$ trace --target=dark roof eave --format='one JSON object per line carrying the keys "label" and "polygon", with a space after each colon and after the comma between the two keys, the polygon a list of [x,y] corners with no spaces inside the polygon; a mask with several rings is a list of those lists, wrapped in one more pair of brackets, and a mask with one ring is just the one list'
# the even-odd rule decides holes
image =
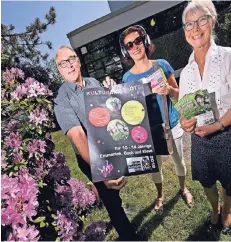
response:
{"label": "dark roof eave", "polygon": [[147,1],[140,1],[133,3],[127,6],[112,13],[110,13],[89,23],[72,31],[67,34],[67,37],[70,38],[79,33],[83,31],[100,23],[106,21],[111,18],[121,14],[122,13],[134,8],[145,3],[145,2],[149,2]]}

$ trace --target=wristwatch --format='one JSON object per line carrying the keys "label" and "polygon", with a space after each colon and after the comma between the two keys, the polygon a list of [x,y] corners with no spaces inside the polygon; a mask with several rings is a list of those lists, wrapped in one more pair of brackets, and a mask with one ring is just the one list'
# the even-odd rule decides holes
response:
{"label": "wristwatch", "polygon": [[224,131],[225,129],[225,127],[220,120],[216,121],[221,125],[220,131]]}

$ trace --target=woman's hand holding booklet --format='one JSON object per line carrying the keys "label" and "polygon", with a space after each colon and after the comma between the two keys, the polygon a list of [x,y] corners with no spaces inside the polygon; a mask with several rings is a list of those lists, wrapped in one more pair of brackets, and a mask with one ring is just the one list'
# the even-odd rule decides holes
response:
{"label": "woman's hand holding booklet", "polygon": [[209,94],[207,90],[199,90],[193,93],[187,94],[182,98],[175,104],[175,107],[183,118],[186,120],[192,120],[192,118],[196,118],[196,123],[198,127],[212,124],[216,122],[216,118],[215,115],[217,108],[215,100],[215,93],[210,93]]}

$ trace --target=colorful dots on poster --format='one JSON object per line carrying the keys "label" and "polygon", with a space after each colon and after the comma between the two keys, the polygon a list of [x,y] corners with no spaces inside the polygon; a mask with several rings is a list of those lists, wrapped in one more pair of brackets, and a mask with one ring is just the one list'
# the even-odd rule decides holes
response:
{"label": "colorful dots on poster", "polygon": [[109,97],[111,98],[108,98],[106,102],[106,106],[110,111],[115,112],[119,111],[121,107],[121,102],[118,98],[114,97]]}
{"label": "colorful dots on poster", "polygon": [[131,125],[135,125],[140,124],[143,120],[145,116],[145,112],[144,107],[141,103],[135,100],[131,100],[131,101],[126,102],[123,106],[121,110],[121,114],[123,118],[127,123]]}
{"label": "colorful dots on poster", "polygon": [[138,126],[134,127],[131,131],[131,136],[134,141],[138,143],[143,143],[147,141],[148,137],[148,133],[145,128],[144,128],[141,126]]}
{"label": "colorful dots on poster", "polygon": [[91,124],[97,127],[103,127],[107,125],[109,123],[110,119],[110,115],[108,110],[104,108],[100,107],[96,107],[98,108],[93,108],[89,113],[89,120]]}
{"label": "colorful dots on poster", "polygon": [[108,125],[107,126],[107,131],[113,139],[114,140],[116,141],[121,140],[126,140],[128,138],[129,134],[129,130],[125,122],[122,121],[118,119],[113,119],[115,120],[110,121]]}

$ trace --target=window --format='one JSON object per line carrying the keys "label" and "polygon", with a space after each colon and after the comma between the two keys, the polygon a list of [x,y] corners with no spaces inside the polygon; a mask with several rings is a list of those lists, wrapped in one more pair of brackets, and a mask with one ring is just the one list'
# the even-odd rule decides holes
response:
{"label": "window", "polygon": [[[175,70],[182,68],[187,64],[190,53],[193,51],[186,41],[184,36],[184,32],[182,26],[182,14],[187,2],[182,2],[173,7],[137,22],[133,25],[140,25],[144,27],[149,35],[152,41],[156,45],[156,49],[151,58],[154,59],[160,59],[158,58],[166,59]],[[122,64],[122,57],[119,44],[119,37],[121,33],[125,28],[122,29],[114,32],[80,47],[77,51],[80,57],[84,74],[94,77],[100,81],[104,80],[105,76],[108,75],[118,83],[121,81],[123,73],[129,68]],[[230,2],[222,1],[215,1],[215,3],[218,13],[225,10],[230,4]]]}

